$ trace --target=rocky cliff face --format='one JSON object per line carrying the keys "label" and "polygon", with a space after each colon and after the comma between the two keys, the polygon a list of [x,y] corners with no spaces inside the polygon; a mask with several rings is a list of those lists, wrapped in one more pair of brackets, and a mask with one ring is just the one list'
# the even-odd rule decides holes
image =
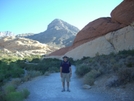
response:
{"label": "rocky cliff face", "polygon": [[30,35],[32,36],[28,35],[30,36],[26,36],[24,37],[28,38],[39,41],[39,42],[51,45],[62,46],[60,47],[68,46],[72,45],[73,42],[75,37],[79,30],[79,29],[74,26],[69,24],[66,22],[59,19],[56,19],[52,21],[48,26],[47,30],[38,34]]}
{"label": "rocky cliff face", "polygon": [[[134,28],[132,23],[134,22],[134,0],[124,0],[121,4],[116,7],[111,13],[111,18],[100,18],[86,25],[77,35],[72,46],[67,48],[67,52],[65,51],[64,50],[65,48],[58,51],[52,53],[50,56],[59,56],[66,55],[72,57],[76,59],[82,58],[84,56],[92,56],[90,57],[96,56],[94,55],[98,53],[101,54],[108,54],[112,52],[117,52],[123,50],[134,49],[134,45],[133,47],[134,41],[133,33],[134,35]],[[64,51],[65,52],[61,52],[66,54],[60,54],[59,55],[60,51]],[[128,25],[132,25],[133,26],[128,26]]]}
{"label": "rocky cliff face", "polygon": [[19,56],[24,57],[22,56],[37,55],[42,55],[47,54],[51,52],[52,52],[58,48],[54,48],[45,44],[42,44],[37,41],[24,38],[10,37],[2,37],[4,38],[0,39],[0,51],[4,53],[14,53]]}
{"label": "rocky cliff face", "polygon": [[97,38],[93,40],[83,44],[75,48],[70,51],[69,51],[64,55],[66,55],[75,59],[76,61],[76,59],[80,59],[84,57],[84,56],[87,57],[93,57],[97,55],[97,54],[99,55],[106,54],[106,55],[111,53],[113,53],[111,52],[116,53],[123,50],[130,50],[134,49],[134,26],[129,26],[125,27],[117,31],[114,31],[107,34],[103,36]]}

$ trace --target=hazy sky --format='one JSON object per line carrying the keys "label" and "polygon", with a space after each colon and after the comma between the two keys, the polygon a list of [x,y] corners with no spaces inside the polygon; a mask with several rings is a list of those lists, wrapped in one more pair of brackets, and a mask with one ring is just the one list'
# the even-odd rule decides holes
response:
{"label": "hazy sky", "polygon": [[101,17],[109,17],[112,10],[124,0],[0,0],[0,31],[11,31],[16,34],[27,33],[38,33],[46,30],[49,23],[56,18],[61,19],[79,28],[80,29],[82,29],[85,25],[94,20]]}

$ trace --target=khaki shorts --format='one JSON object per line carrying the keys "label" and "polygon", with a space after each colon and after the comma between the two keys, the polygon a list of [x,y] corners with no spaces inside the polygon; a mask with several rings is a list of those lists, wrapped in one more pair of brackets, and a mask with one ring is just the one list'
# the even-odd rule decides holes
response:
{"label": "khaki shorts", "polygon": [[70,82],[70,73],[62,73],[62,76],[61,81],[64,82],[65,82],[66,79],[66,82]]}

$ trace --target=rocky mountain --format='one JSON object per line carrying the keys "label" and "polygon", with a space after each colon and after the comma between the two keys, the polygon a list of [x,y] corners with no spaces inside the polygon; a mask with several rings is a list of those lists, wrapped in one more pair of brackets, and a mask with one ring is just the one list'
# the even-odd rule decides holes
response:
{"label": "rocky mountain", "polygon": [[17,56],[22,57],[32,55],[45,55],[50,53],[58,49],[59,48],[49,46],[45,44],[43,44],[37,41],[29,39],[23,38],[12,37],[14,36],[10,37],[4,37],[0,39],[0,49],[1,53],[12,54],[16,55]]}
{"label": "rocky mountain", "polygon": [[61,57],[64,55],[66,55],[75,59],[80,59],[84,56],[94,57],[97,54],[111,54],[109,53],[114,52],[116,53],[123,50],[130,50],[134,49],[134,8],[134,0],[125,0],[115,8],[111,13],[111,17],[103,17],[95,20],[86,25],[77,35],[74,41],[72,46],[68,47],[62,48],[50,54],[49,56],[56,57]]}
{"label": "rocky mountain", "polygon": [[59,19],[56,19],[52,21],[48,26],[46,31],[36,34],[25,36],[27,35],[23,36],[30,39],[36,40],[42,43],[54,45],[58,46],[57,45],[62,47],[64,46],[68,46],[72,45],[73,42],[75,37],[79,30],[79,29],[72,25],[71,25],[64,21]]}
{"label": "rocky mountain", "polygon": [[0,37],[10,36],[14,36],[14,33],[9,31],[4,31],[6,32],[0,32]]}

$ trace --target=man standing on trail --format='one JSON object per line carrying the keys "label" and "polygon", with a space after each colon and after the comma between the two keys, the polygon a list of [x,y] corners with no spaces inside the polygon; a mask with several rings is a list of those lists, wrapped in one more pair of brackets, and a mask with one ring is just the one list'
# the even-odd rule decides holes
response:
{"label": "man standing on trail", "polygon": [[65,90],[65,80],[67,83],[67,91],[70,92],[69,86],[70,78],[72,75],[71,63],[68,61],[68,57],[66,55],[65,57],[64,55],[63,60],[60,65],[60,75],[62,79],[62,84],[63,88],[62,92],[66,91]]}

